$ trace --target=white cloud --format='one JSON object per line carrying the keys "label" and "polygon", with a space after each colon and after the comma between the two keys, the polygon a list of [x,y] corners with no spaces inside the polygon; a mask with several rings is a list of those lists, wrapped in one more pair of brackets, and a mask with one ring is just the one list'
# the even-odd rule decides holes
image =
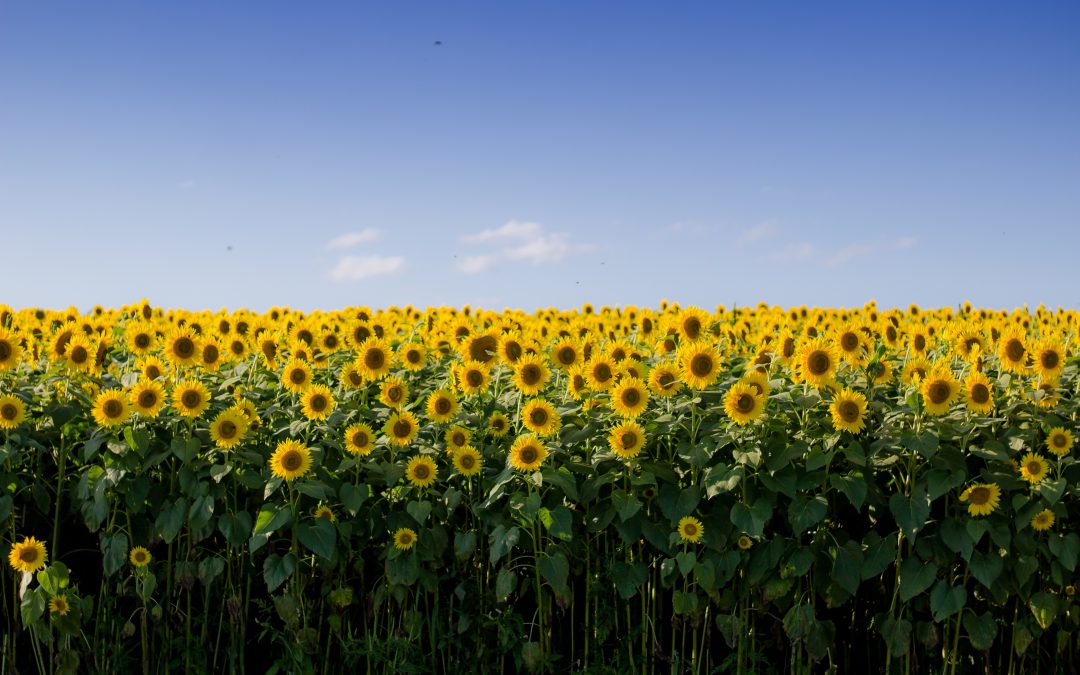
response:
{"label": "white cloud", "polygon": [[330,277],[339,282],[356,281],[367,278],[392,274],[400,270],[405,262],[405,258],[400,256],[388,256],[371,255],[367,256],[343,256],[338,263],[330,273]]}
{"label": "white cloud", "polygon": [[742,247],[763,239],[773,236],[777,231],[776,227],[770,222],[766,221],[756,225],[743,232],[738,238],[736,242],[738,246]]}
{"label": "white cloud", "polygon": [[859,257],[868,257],[874,254],[895,251],[909,250],[917,245],[919,238],[911,236],[904,236],[888,242],[878,243],[867,243],[850,245],[838,251],[824,262],[825,266],[830,268],[844,265]]}
{"label": "white cloud", "polygon": [[793,244],[783,249],[774,252],[768,255],[767,259],[772,262],[781,263],[790,263],[802,261],[812,258],[815,254],[816,250],[814,246],[806,241],[798,244]]}
{"label": "white cloud", "polygon": [[574,254],[592,250],[592,245],[571,242],[567,234],[559,232],[549,233],[539,223],[510,220],[501,227],[463,235],[459,239],[462,243],[486,245],[495,248],[493,250],[466,256],[457,265],[457,271],[467,274],[475,274],[489,269],[501,261],[525,261],[535,265],[558,263]]}
{"label": "white cloud", "polygon": [[367,228],[357,232],[345,233],[329,241],[325,247],[329,250],[339,250],[351,248],[360,244],[374,241],[379,237],[380,233],[378,229],[372,228]]}

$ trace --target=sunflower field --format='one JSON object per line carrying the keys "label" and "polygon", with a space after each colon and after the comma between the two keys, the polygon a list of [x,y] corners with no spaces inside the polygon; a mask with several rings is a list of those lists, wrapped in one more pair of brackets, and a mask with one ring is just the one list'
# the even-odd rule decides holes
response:
{"label": "sunflower field", "polygon": [[469,308],[355,307],[333,312],[164,311],[146,303],[91,312],[0,308],[0,525],[4,566],[0,671],[49,673],[387,672],[800,673],[1077,672],[1079,660],[1080,473],[1073,450],[1077,413],[1077,361],[1072,355],[1080,314],[1059,309],[861,309],[636,307],[494,312]]}

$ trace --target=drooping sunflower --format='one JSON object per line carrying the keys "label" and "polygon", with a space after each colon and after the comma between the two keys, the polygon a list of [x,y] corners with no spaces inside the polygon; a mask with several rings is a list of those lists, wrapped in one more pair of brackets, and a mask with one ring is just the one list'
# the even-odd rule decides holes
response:
{"label": "drooping sunflower", "polygon": [[447,446],[448,453],[452,453],[456,450],[469,445],[471,440],[472,435],[471,431],[459,425],[454,425],[448,429],[444,436]]}
{"label": "drooping sunflower", "polygon": [[458,402],[453,392],[447,389],[439,389],[434,391],[428,396],[426,404],[426,411],[428,418],[435,422],[444,423],[452,420],[457,413],[459,408]]}
{"label": "drooping sunflower", "polygon": [[513,383],[517,389],[526,395],[534,395],[541,391],[550,377],[550,371],[543,356],[536,354],[523,354],[515,365]]}
{"label": "drooping sunflower", "polygon": [[648,375],[649,387],[652,392],[659,397],[664,398],[671,397],[678,393],[682,385],[677,368],[670,364],[663,363],[653,366]]}
{"label": "drooping sunflower", "polygon": [[161,383],[142,377],[133,387],[129,394],[129,402],[136,413],[141,417],[149,419],[157,417],[164,406],[166,401],[166,392],[164,387]]}
{"label": "drooping sunflower", "polygon": [[198,340],[193,331],[188,328],[178,328],[171,332],[166,339],[164,349],[164,355],[172,364],[180,366],[188,366],[195,365],[199,357],[199,349]]}
{"label": "drooping sunflower", "polygon": [[281,375],[281,383],[284,388],[289,391],[296,394],[302,393],[311,385],[313,377],[310,365],[304,361],[295,358],[289,360],[283,367]]}
{"label": "drooping sunflower", "polygon": [[611,396],[612,406],[616,414],[625,418],[634,418],[640,415],[647,408],[649,397],[649,390],[641,380],[634,378],[622,378],[612,391]]}
{"label": "drooping sunflower", "polygon": [[412,373],[420,370],[424,367],[427,357],[427,352],[424,346],[419,343],[408,342],[400,345],[397,352],[398,358],[404,368]]}
{"label": "drooping sunflower", "polygon": [[359,456],[367,456],[374,450],[374,434],[370,426],[365,423],[357,423],[348,427],[345,432],[345,450],[351,454]]}
{"label": "drooping sunflower", "polygon": [[218,447],[226,449],[235,448],[242,440],[247,431],[248,423],[247,418],[239,411],[230,408],[218,414],[210,426],[209,432],[212,439]]}
{"label": "drooping sunflower", "polygon": [[48,604],[50,614],[62,617],[67,615],[70,610],[70,604],[64,595],[56,595],[51,598]]}
{"label": "drooping sunflower", "polygon": [[412,458],[407,465],[405,475],[408,481],[417,488],[426,488],[433,484],[437,478],[438,472],[436,463],[429,457],[423,455]]}
{"label": "drooping sunflower", "polygon": [[836,373],[839,362],[835,347],[824,337],[815,337],[801,344],[796,352],[794,363],[799,380],[816,387],[821,386],[832,380]]}
{"label": "drooping sunflower", "polygon": [[0,373],[15,367],[20,361],[23,350],[21,342],[16,334],[0,326]]}
{"label": "drooping sunflower", "polygon": [[324,519],[334,523],[338,521],[333,510],[328,505],[323,504],[318,506],[313,515],[317,519]]}
{"label": "drooping sunflower", "polygon": [[1069,453],[1074,444],[1074,439],[1072,433],[1062,427],[1056,427],[1051,429],[1047,436],[1046,445],[1050,452],[1059,457],[1063,457]]}
{"label": "drooping sunflower", "polygon": [[509,464],[518,471],[535,471],[539,469],[547,456],[547,450],[543,443],[533,434],[524,434],[516,438],[509,451]]}
{"label": "drooping sunflower", "polygon": [[1044,480],[1048,474],[1049,468],[1049,463],[1041,455],[1031,452],[1023,456],[1019,464],[1019,472],[1022,478],[1033,485],[1037,484]]}
{"label": "drooping sunflower", "polygon": [[998,506],[1001,492],[999,487],[993,483],[988,484],[974,484],[965,489],[960,496],[960,501],[969,503],[967,508],[970,515],[975,516],[982,516],[991,514]]}
{"label": "drooping sunflower", "polygon": [[508,418],[504,413],[496,411],[489,416],[488,425],[488,430],[493,437],[499,437],[504,436],[510,431],[510,423]]}
{"label": "drooping sunflower", "polygon": [[455,450],[452,456],[454,467],[463,476],[470,477],[476,474],[482,470],[483,460],[482,455],[472,446],[467,445]]}
{"label": "drooping sunflower", "polygon": [[210,404],[210,394],[206,387],[197,379],[188,379],[177,384],[172,395],[173,406],[183,416],[190,418],[197,418]]}
{"label": "drooping sunflower", "polygon": [[111,427],[120,425],[126,422],[130,416],[130,411],[125,394],[122,389],[109,389],[99,393],[95,400],[93,414],[95,421],[102,427]]}
{"label": "drooping sunflower", "polygon": [[1038,513],[1031,519],[1030,524],[1033,529],[1037,531],[1044,531],[1050,529],[1055,522],[1055,515],[1051,510],[1045,509]]}
{"label": "drooping sunflower", "polygon": [[833,427],[838,431],[847,431],[858,434],[865,428],[865,417],[867,406],[867,400],[864,394],[845,387],[836,396],[830,405]]}
{"label": "drooping sunflower", "polygon": [[561,418],[553,405],[542,399],[532,399],[524,405],[521,411],[521,421],[524,426],[541,437],[547,437],[557,434],[561,427]]}
{"label": "drooping sunflower", "polygon": [[723,402],[725,412],[732,421],[739,425],[745,425],[759,418],[763,414],[765,399],[757,395],[755,389],[749,384],[740,382],[733,385],[724,396]]}
{"label": "drooping sunflower", "polygon": [[482,393],[488,389],[491,379],[489,366],[477,361],[467,360],[459,365],[456,372],[456,384],[464,395],[469,396]]}
{"label": "drooping sunflower", "polygon": [[703,524],[697,518],[690,516],[685,516],[679,520],[677,530],[679,534],[681,541],[685,543],[697,543],[702,539],[704,531]]}
{"label": "drooping sunflower", "polygon": [[939,366],[932,369],[923,380],[920,386],[925,408],[928,414],[938,416],[945,414],[956,399],[960,390],[960,384],[955,378],[951,370],[946,366]]}
{"label": "drooping sunflower", "polygon": [[0,395],[0,429],[9,430],[15,428],[25,420],[25,403],[20,399],[10,394]]}
{"label": "drooping sunflower", "polygon": [[1025,345],[1025,333],[1017,328],[1012,328],[1005,331],[998,340],[998,356],[1002,369],[1017,374],[1021,373],[1027,368],[1028,351]]}
{"label": "drooping sunflower", "polygon": [[269,461],[269,465],[273,475],[287,481],[291,481],[302,477],[310,470],[312,463],[311,450],[299,442],[292,440],[286,440],[279,443]]}
{"label": "drooping sunflower", "polygon": [[608,444],[613,454],[624,460],[629,460],[638,456],[645,445],[646,437],[644,429],[636,422],[632,420],[625,420],[616,425],[608,434]]}
{"label": "drooping sunflower", "polygon": [[1034,342],[1031,349],[1032,368],[1042,380],[1052,381],[1057,379],[1065,365],[1065,355],[1064,348],[1058,341],[1044,338]]}
{"label": "drooping sunflower", "polygon": [[152,556],[146,547],[136,546],[131,549],[129,555],[129,560],[132,565],[137,568],[143,568],[150,564],[152,560]]}
{"label": "drooping sunflower", "polygon": [[85,335],[74,335],[68,343],[66,349],[64,358],[67,366],[73,371],[86,373],[94,371],[96,364],[96,350],[90,340]]}
{"label": "drooping sunflower", "polygon": [[15,570],[32,574],[45,565],[47,557],[47,552],[44,542],[37,540],[33,537],[27,537],[13,545],[9,553],[9,564]]}
{"label": "drooping sunflower", "polygon": [[965,400],[966,407],[972,411],[981,414],[988,414],[994,406],[992,391],[992,386],[988,378],[980,372],[973,371],[966,379],[964,384]]}
{"label": "drooping sunflower", "polygon": [[714,383],[719,376],[721,368],[721,362],[720,355],[716,348],[703,342],[696,342],[683,345],[678,351],[681,379],[691,388],[697,390],[705,389]]}
{"label": "drooping sunflower", "polygon": [[326,420],[336,407],[336,402],[330,389],[324,385],[314,384],[305,390],[301,398],[302,408],[301,412],[308,420]]}
{"label": "drooping sunflower", "polygon": [[415,415],[410,411],[397,411],[391,415],[385,424],[383,430],[390,443],[401,446],[408,445],[415,438],[419,428],[419,423]]}
{"label": "drooping sunflower", "polygon": [[609,356],[602,353],[594,355],[587,364],[584,373],[586,382],[589,388],[597,392],[609,390],[615,384],[616,370],[616,365],[613,359]]}
{"label": "drooping sunflower", "polygon": [[375,380],[379,379],[388,373],[392,364],[392,352],[387,341],[377,337],[370,337],[359,346],[356,366],[365,377],[370,380]]}
{"label": "drooping sunflower", "polygon": [[396,548],[401,551],[408,551],[415,545],[417,538],[416,532],[410,528],[400,528],[394,532],[393,539],[393,543]]}

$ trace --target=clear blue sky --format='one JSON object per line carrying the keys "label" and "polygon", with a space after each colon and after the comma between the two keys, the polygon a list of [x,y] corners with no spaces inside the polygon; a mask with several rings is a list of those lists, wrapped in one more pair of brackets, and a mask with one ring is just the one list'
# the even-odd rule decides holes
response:
{"label": "clear blue sky", "polygon": [[609,304],[656,305],[662,297],[706,307],[767,301],[784,305],[947,305],[969,299],[979,305],[1010,308],[1023,303],[1080,307],[1080,3],[682,2],[37,2],[10,0],[0,10],[0,301],[15,306],[117,305],[148,297],[155,304],[195,309],[465,304],[496,308]]}

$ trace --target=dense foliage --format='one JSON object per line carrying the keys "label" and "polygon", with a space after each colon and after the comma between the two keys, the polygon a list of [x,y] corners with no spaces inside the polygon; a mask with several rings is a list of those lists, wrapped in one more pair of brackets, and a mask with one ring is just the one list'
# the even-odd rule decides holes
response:
{"label": "dense foliage", "polygon": [[145,302],[115,310],[0,310],[0,517],[8,583],[0,584],[4,663],[22,672],[315,672],[351,668],[391,672],[503,671],[676,672],[1024,672],[1077,668],[1078,470],[1072,453],[1078,367],[1069,356],[1080,315],[1059,311],[926,310],[729,308],[592,308],[499,313],[465,309],[353,308],[329,313],[164,311]]}

